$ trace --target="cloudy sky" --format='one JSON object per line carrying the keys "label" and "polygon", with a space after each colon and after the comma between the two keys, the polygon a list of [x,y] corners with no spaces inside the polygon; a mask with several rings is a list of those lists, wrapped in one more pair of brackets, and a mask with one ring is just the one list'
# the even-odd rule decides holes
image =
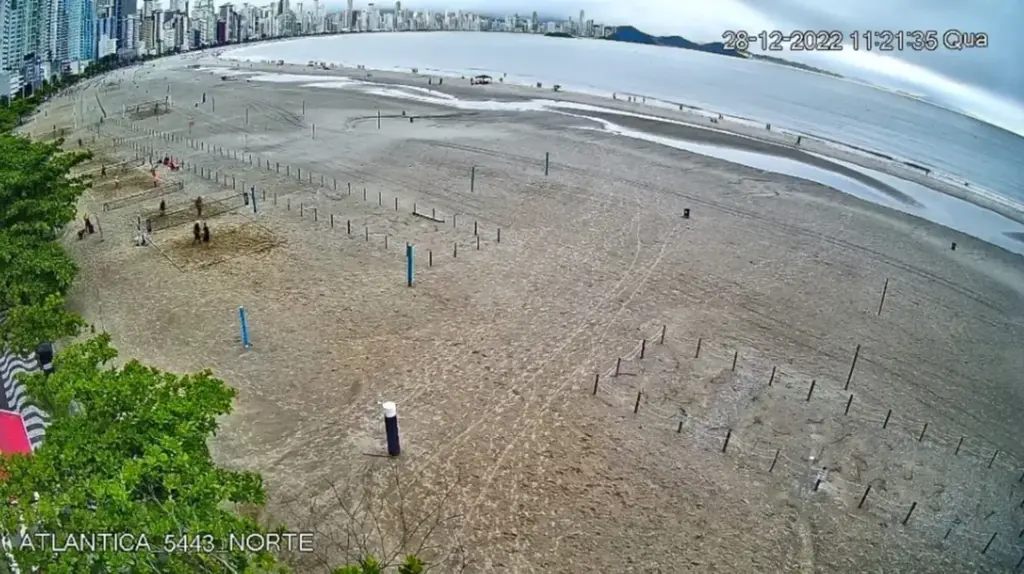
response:
{"label": "cloudy sky", "polygon": [[[655,35],[677,34],[699,41],[719,41],[724,30],[742,28],[749,31],[806,29],[871,30],[937,30],[940,34],[949,29],[989,33],[991,47],[957,52],[940,47],[936,52],[916,53],[908,49],[902,53],[854,52],[849,49],[838,55],[785,53],[777,55],[824,67],[849,76],[928,96],[930,99],[1024,134],[1024,5],[1024,0],[781,0],[408,0],[402,3],[413,9],[462,9],[486,11],[490,13],[513,12],[527,13],[534,10],[549,15],[577,16],[581,8],[589,17],[610,24],[630,24]],[[356,0],[357,7],[365,6],[365,0]],[[378,0],[378,5],[391,2]],[[342,5],[330,0],[327,4]]]}

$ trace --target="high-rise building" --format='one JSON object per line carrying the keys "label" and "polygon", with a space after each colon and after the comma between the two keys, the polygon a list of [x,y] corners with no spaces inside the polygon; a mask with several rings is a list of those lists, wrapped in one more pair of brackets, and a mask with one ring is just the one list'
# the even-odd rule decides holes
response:
{"label": "high-rise building", "polygon": [[81,72],[89,62],[95,59],[95,41],[94,37],[95,29],[95,11],[92,0],[67,0],[66,6],[67,28],[67,61],[72,72],[77,73]]}
{"label": "high-rise building", "polygon": [[137,9],[137,0],[113,0],[113,13],[112,15],[115,20],[115,30],[118,43],[119,52],[129,55],[134,48],[135,41],[137,36],[137,27],[133,20],[136,15]]}
{"label": "high-rise building", "polygon": [[354,19],[353,0],[347,0],[347,5],[345,17],[345,22],[343,28],[349,31],[352,27]]}

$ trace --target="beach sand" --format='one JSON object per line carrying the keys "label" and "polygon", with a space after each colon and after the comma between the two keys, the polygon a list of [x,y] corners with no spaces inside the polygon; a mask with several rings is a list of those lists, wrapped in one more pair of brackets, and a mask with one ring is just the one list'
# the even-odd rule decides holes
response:
{"label": "beach sand", "polygon": [[[820,185],[601,132],[573,129],[590,123],[553,113],[464,111],[349,92],[231,79],[161,63],[112,75],[48,105],[28,130],[95,122],[101,102],[108,115],[100,127],[80,131],[104,163],[151,152],[185,160],[185,170],[157,174],[185,188],[166,196],[170,209],[187,209],[195,195],[237,209],[209,219],[214,245],[194,248],[187,224],[155,232],[156,249],[132,246],[138,214],[154,212],[155,196],[105,213],[99,194],[84,198],[81,210],[98,215],[105,236],[66,242],[83,269],[71,300],[86,319],[112,334],[121,353],[176,372],[209,367],[240,392],[237,406],[211,444],[220,463],[262,472],[270,494],[266,518],[318,533],[316,556],[294,556],[300,570],[315,572],[353,552],[344,535],[354,524],[341,500],[373,500],[392,549],[417,550],[449,572],[467,559],[470,571],[531,572],[907,572],[1006,571],[1020,560],[1021,391],[1024,279],[1020,257],[958,233],[836,192]],[[385,458],[380,401],[397,401],[404,449],[398,459]],[[170,95],[175,103],[169,114],[120,120],[120,109]],[[451,520],[412,532],[412,518],[440,506]],[[734,135],[711,131],[700,136],[721,145],[765,146]],[[247,309],[252,348],[241,348],[237,307]],[[405,285],[405,244],[415,245],[415,287]],[[239,190],[255,185],[259,215],[240,203]],[[514,98],[528,88],[490,86],[488,92]],[[771,151],[797,158],[801,152],[786,144]],[[443,86],[459,97],[478,87]],[[125,185],[125,196],[145,189]]]}

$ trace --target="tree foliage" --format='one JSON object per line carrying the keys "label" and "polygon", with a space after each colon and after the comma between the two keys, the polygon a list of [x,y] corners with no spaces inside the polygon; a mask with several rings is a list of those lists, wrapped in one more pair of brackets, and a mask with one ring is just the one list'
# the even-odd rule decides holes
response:
{"label": "tree foliage", "polygon": [[[0,134],[0,221],[0,310],[6,311],[8,319],[0,327],[0,344],[21,352],[32,351],[39,342],[55,340],[78,333],[82,321],[64,309],[64,297],[72,285],[77,268],[58,241],[58,231],[76,218],[77,202],[89,181],[71,175],[72,168],[89,158],[87,153],[61,151],[61,142],[39,143],[6,131]],[[0,110],[0,127],[10,129],[38,102],[38,95]]]}
{"label": "tree foliage", "polygon": [[[48,377],[38,372],[23,379],[29,393],[52,411],[54,420],[41,447],[32,456],[7,458],[0,467],[7,479],[0,483],[0,497],[27,501],[40,492],[39,502],[19,505],[17,512],[0,513],[3,531],[17,532],[23,523],[30,532],[53,533],[58,547],[69,534],[132,533],[137,537],[144,533],[149,547],[136,552],[124,552],[114,548],[53,553],[34,543],[32,549],[16,538],[12,553],[23,570],[37,565],[49,573],[106,572],[260,572],[275,565],[274,555],[227,548],[229,538],[265,532],[257,522],[231,511],[231,504],[262,504],[265,500],[261,477],[256,473],[225,470],[214,465],[206,441],[217,429],[216,417],[229,413],[235,392],[207,371],[184,376],[168,373],[131,361],[120,367],[108,366],[117,355],[106,333],[67,348],[55,359],[56,372]],[[195,535],[204,535],[223,552],[206,552],[206,546],[187,549],[167,546],[169,542],[196,541]]]}

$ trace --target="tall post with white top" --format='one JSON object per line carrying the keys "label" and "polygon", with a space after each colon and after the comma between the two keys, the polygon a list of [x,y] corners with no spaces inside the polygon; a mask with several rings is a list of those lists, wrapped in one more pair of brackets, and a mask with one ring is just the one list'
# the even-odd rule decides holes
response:
{"label": "tall post with white top", "polygon": [[384,415],[387,446],[387,451],[390,456],[399,456],[401,450],[397,414],[397,407],[395,402],[388,401],[383,403],[382,407]]}

